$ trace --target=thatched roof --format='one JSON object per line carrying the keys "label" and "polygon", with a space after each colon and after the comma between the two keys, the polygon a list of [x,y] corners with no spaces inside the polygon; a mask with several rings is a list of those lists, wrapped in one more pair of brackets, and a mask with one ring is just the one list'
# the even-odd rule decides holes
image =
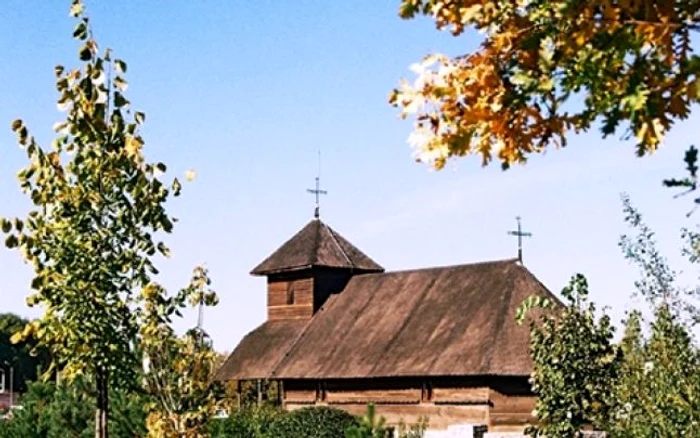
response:
{"label": "thatched roof", "polygon": [[246,337],[231,355],[219,374],[220,379],[254,379],[263,375],[267,378],[301,379],[364,378],[410,376],[481,376],[490,375],[527,376],[533,371],[529,353],[529,331],[527,325],[518,326],[514,319],[516,309],[526,297],[535,294],[557,299],[525,268],[514,260],[507,260],[474,264],[354,276],[341,294],[333,295],[303,328],[283,329],[282,325],[290,322],[267,322]]}
{"label": "thatched roof", "polygon": [[327,225],[318,219],[314,219],[266,259],[253,269],[251,275],[266,275],[284,272],[303,270],[315,267],[346,268],[358,272],[382,272],[383,268]]}

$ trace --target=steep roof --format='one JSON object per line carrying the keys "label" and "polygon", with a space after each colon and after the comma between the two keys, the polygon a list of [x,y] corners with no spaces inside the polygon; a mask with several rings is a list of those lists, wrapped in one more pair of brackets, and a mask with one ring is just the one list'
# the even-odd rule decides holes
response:
{"label": "steep roof", "polygon": [[[265,348],[285,351],[277,363],[248,368],[248,361],[263,360],[248,358],[253,350],[244,340],[227,361],[228,371],[219,373],[220,379],[251,378],[261,369],[269,370],[268,378],[302,379],[361,378],[410,376],[460,376],[491,375],[528,376],[532,370],[529,348],[529,331],[527,325],[518,326],[514,319],[516,309],[524,299],[533,294],[546,296],[558,301],[528,270],[513,260],[354,276],[341,294],[332,296],[305,326],[283,345],[266,340]],[[262,344],[254,349],[262,352]]]}
{"label": "steep roof", "polygon": [[382,272],[383,268],[335,231],[318,219],[314,219],[250,272],[254,275],[267,275],[277,273],[301,270],[313,267],[325,267],[350,269],[360,272]]}
{"label": "steep roof", "polygon": [[254,379],[265,379],[269,377],[273,370],[301,333],[307,322],[303,320],[280,320],[266,322],[245,336],[233,352],[217,372],[216,379],[221,380]]}

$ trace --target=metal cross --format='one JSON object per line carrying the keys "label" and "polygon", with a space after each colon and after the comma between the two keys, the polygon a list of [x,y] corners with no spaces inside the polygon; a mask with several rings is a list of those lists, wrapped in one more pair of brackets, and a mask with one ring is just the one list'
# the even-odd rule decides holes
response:
{"label": "metal cross", "polygon": [[516,219],[517,223],[517,231],[508,231],[508,235],[518,236],[518,259],[521,264],[523,262],[522,251],[522,237],[532,237],[532,233],[528,232],[523,232],[521,226],[521,217],[517,215]]}
{"label": "metal cross", "polygon": [[314,216],[317,220],[320,216],[320,195],[325,195],[329,192],[320,188],[321,161],[321,152],[319,149],[318,154],[318,174],[315,180],[315,189],[307,189],[307,192],[311,193],[315,195],[315,200],[316,204],[315,209]]}
{"label": "metal cross", "polygon": [[320,216],[320,195],[326,195],[328,191],[320,189],[320,177],[315,177],[315,189],[307,189],[307,192],[311,193],[315,195],[315,200],[316,204],[315,208],[314,217],[318,219]]}

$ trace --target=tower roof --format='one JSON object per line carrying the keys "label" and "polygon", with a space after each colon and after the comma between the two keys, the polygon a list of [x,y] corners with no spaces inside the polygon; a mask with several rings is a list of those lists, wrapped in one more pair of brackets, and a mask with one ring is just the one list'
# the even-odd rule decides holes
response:
{"label": "tower roof", "polygon": [[265,275],[302,270],[314,267],[323,267],[349,269],[362,272],[383,272],[384,268],[379,265],[335,231],[318,219],[314,219],[250,272],[254,275]]}

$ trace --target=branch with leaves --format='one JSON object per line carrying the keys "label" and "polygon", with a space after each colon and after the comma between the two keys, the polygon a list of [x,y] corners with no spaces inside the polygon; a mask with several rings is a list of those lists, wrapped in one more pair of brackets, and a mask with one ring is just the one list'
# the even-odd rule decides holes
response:
{"label": "branch with leaves", "polygon": [[34,270],[31,286],[34,292],[27,298],[28,305],[44,308],[43,317],[27,325],[13,340],[35,337],[40,346],[47,347],[55,361],[53,367],[69,380],[86,374],[97,384],[97,436],[107,437],[108,387],[130,388],[138,385],[139,356],[136,349],[141,325],[139,289],[148,288],[157,272],[153,259],[157,253],[168,256],[168,247],[155,236],[172,231],[175,220],[165,210],[166,201],[180,192],[180,183],[175,178],[170,189],[158,176],[167,170],[163,163],[148,163],[143,156],[144,141],[139,131],[146,115],[133,110],[125,95],[127,63],[114,57],[109,49],[100,53],[81,0],[73,0],[70,13],[77,21],[73,34],[80,44],[78,55],[83,64],[77,69],[55,68],[58,108],[65,113],[65,119],[54,126],[57,136],[48,149],[39,145],[22,120],[15,120],[11,125],[30,163],[18,173],[20,188],[32,201],[33,207],[25,218],[0,219],[0,227],[6,235],[5,246],[17,249]]}
{"label": "branch with leaves", "polygon": [[214,306],[219,302],[216,293],[209,288],[210,282],[207,270],[202,267],[196,267],[189,285],[174,296],[168,297],[159,285],[151,284],[142,293],[144,301],[144,323],[140,332],[141,346],[145,363],[145,387],[151,399],[147,424],[149,436],[158,437],[165,436],[195,438],[206,436],[205,428],[210,419],[215,415],[220,404],[223,387],[213,380],[218,358],[207,336],[199,326],[182,336],[177,335],[171,325],[172,315],[181,315],[181,311],[187,307]]}
{"label": "branch with leaves", "polygon": [[537,424],[527,429],[532,436],[575,437],[588,425],[600,426],[605,423],[614,404],[612,389],[619,374],[620,354],[618,347],[613,343],[614,328],[609,317],[604,314],[597,319],[595,305],[588,301],[588,286],[586,278],[578,273],[562,292],[566,306],[558,310],[551,301],[546,299],[527,299],[518,311],[518,320],[521,324],[532,310],[540,308],[540,312],[530,322],[531,342],[530,346],[534,369],[530,379],[531,387],[537,398],[536,410]]}
{"label": "branch with leaves", "polygon": [[566,1],[420,0],[402,0],[399,15],[406,20],[421,15],[433,17],[438,29],[449,29],[456,37],[470,28],[484,34],[484,40],[475,52],[461,56],[431,55],[412,67],[417,78],[412,82],[404,81],[391,93],[390,103],[400,109],[401,117],[415,116],[414,129],[409,138],[418,159],[440,169],[452,156],[479,155],[484,165],[496,158],[505,169],[514,163],[524,163],[529,155],[543,152],[551,146],[565,146],[569,133],[583,132],[599,124],[603,137],[616,133],[623,124],[627,126],[625,137],[635,135],[638,155],[654,151],[675,121],[687,118],[692,104],[698,102],[700,59],[692,50],[691,36],[700,26],[700,0],[613,1],[609,0]]}

